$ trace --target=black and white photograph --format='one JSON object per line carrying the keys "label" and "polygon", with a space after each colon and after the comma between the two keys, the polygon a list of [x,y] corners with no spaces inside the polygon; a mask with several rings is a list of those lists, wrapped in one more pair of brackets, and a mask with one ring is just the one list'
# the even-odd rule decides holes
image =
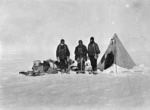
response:
{"label": "black and white photograph", "polygon": [[150,0],[0,0],[0,110],[150,110]]}

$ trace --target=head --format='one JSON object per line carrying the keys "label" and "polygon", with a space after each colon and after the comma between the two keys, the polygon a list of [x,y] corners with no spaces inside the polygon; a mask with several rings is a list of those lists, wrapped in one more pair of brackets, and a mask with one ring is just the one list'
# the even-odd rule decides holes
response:
{"label": "head", "polygon": [[61,39],[60,44],[63,44],[61,45],[65,44],[65,43],[64,39]]}
{"label": "head", "polygon": [[91,37],[90,39],[90,43],[94,43],[94,37]]}
{"label": "head", "polygon": [[82,45],[83,44],[82,40],[80,40],[78,41],[79,45]]}

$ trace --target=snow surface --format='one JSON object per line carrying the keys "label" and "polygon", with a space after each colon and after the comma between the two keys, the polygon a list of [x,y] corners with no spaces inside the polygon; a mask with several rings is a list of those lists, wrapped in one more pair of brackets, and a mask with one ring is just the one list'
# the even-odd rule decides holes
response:
{"label": "snow surface", "polygon": [[124,68],[114,64],[115,65],[113,65],[109,68],[103,71],[105,73],[115,73],[113,74],[121,73],[134,72],[145,74],[149,74],[150,76],[150,68],[144,66],[144,64],[137,65],[131,69]]}
{"label": "snow surface", "polygon": [[33,77],[29,76],[19,75],[19,71],[25,70],[25,71],[31,68],[33,60],[29,59],[19,58],[8,58],[6,59],[2,59],[0,63],[0,72],[1,70],[0,79],[0,110],[150,110],[150,70],[142,65],[140,65],[134,68],[136,70],[122,71],[123,72],[118,71],[117,74],[115,71],[103,72],[98,71],[99,75],[94,75],[86,73],[87,74],[78,74],[78,75],[73,72],[70,74],[49,74],[42,76]]}

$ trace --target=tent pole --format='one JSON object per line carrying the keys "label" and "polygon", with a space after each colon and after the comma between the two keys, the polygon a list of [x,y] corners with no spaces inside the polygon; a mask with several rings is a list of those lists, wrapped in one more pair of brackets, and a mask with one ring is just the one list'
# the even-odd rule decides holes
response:
{"label": "tent pole", "polygon": [[116,75],[117,73],[117,66],[116,55],[116,46],[115,49],[115,63]]}
{"label": "tent pole", "polygon": [[116,75],[117,73],[117,64],[115,70],[116,68]]}
{"label": "tent pole", "polygon": [[[117,63],[116,58],[117,60],[116,53],[116,49],[117,51],[116,46],[115,44],[114,46],[115,50],[114,54],[115,52],[115,63],[116,75],[117,73]],[[114,43],[116,44],[116,40]]]}

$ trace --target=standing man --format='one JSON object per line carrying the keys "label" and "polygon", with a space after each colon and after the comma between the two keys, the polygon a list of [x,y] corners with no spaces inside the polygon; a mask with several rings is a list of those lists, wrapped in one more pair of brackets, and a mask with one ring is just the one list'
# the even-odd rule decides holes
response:
{"label": "standing man", "polygon": [[61,72],[65,72],[68,73],[67,69],[68,67],[68,63],[70,55],[70,52],[67,45],[65,43],[64,39],[61,39],[60,43],[57,47],[56,53],[57,61],[59,62],[60,66]]}
{"label": "standing man", "polygon": [[94,37],[91,37],[90,40],[90,42],[88,46],[88,56],[90,60],[92,68],[92,72],[93,74],[97,74],[96,70],[97,72],[97,62],[98,56],[100,53],[99,47],[98,46],[96,42],[95,44]]}
{"label": "standing man", "polygon": [[74,54],[75,52],[75,59],[77,62],[78,71],[77,74],[80,72],[81,73],[85,73],[85,62],[87,59],[87,49],[85,45],[83,44],[82,40],[79,40],[78,42],[79,44],[80,45],[76,46],[75,50]]}

